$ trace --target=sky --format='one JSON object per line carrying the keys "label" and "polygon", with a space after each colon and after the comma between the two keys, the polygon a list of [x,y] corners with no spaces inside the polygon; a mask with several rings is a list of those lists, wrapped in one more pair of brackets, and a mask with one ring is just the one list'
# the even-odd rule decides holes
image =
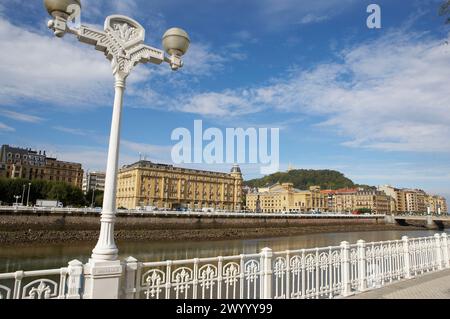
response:
{"label": "sky", "polygon": [[[146,44],[161,48],[161,36],[169,27],[180,26],[190,34],[191,45],[184,59],[185,66],[177,72],[171,71],[168,65],[138,65],[128,79],[122,121],[120,164],[130,164],[144,157],[155,162],[171,163],[171,148],[176,142],[171,140],[171,131],[182,126],[193,131],[194,120],[203,120],[203,128],[280,128],[280,170],[285,171],[289,165],[295,168],[339,170],[356,183],[416,188],[450,197],[450,105],[448,96],[450,76],[450,28],[438,14],[439,0],[386,1],[342,0],[242,0],[126,0],[122,1],[84,0],[81,15],[82,23],[102,30],[105,17],[111,14],[125,14],[140,22],[146,29]],[[47,27],[48,15],[41,1],[0,0],[0,143],[42,150],[63,160],[81,162],[85,170],[105,170],[114,89],[110,64],[100,52],[68,35],[61,39],[55,38]],[[366,7],[373,2],[381,7],[381,29],[368,29]],[[244,179],[261,177],[258,164],[242,164]],[[190,167],[228,172],[231,164],[195,164]]]}

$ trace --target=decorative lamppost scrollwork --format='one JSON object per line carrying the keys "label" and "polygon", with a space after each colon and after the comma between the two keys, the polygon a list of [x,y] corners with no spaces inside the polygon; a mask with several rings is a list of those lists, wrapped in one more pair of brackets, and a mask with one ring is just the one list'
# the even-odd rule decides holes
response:
{"label": "decorative lamppost scrollwork", "polygon": [[92,259],[110,261],[117,259],[118,250],[114,241],[114,228],[116,205],[116,185],[118,164],[121,118],[124,91],[127,77],[136,65],[144,63],[160,64],[164,62],[168,63],[172,70],[177,70],[183,66],[182,57],[188,49],[190,42],[189,36],[184,30],[177,28],[172,28],[166,31],[162,39],[163,46],[167,54],[162,50],[144,44],[145,30],[138,22],[128,17],[120,15],[112,15],[107,17],[104,26],[104,30],[98,30],[83,25],[72,27],[70,22],[76,20],[81,12],[81,5],[79,0],[43,0],[47,10],[53,19],[48,22],[48,26],[56,36],[61,38],[66,34],[71,34],[76,36],[80,42],[94,46],[98,51],[103,52],[112,65],[112,72],[115,78],[115,96],[109,144],[103,204],[101,219],[101,228],[98,242],[93,251]]}

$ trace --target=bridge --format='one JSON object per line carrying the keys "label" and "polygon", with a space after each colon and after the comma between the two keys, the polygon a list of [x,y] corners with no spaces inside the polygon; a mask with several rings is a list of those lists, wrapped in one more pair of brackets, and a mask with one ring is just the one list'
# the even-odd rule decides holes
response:
{"label": "bridge", "polygon": [[387,223],[392,223],[390,224],[396,223],[400,225],[406,225],[410,222],[414,221],[415,222],[423,222],[428,229],[435,229],[444,230],[446,225],[450,224],[450,215],[438,215],[440,216],[433,215],[429,215],[423,216],[417,215],[386,215],[385,219]]}

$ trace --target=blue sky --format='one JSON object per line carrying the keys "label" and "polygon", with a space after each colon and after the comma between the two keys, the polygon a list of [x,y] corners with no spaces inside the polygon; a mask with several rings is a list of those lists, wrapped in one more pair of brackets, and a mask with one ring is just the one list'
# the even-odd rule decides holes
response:
{"label": "blue sky", "polygon": [[[202,119],[204,127],[280,127],[280,170],[286,170],[290,162],[296,168],[325,168],[339,170],[356,182],[373,185],[390,184],[402,187],[415,187],[450,197],[450,113],[449,94],[450,64],[449,27],[444,25],[444,18],[437,15],[439,1],[288,0],[209,1],[189,0],[122,1],[84,0],[81,23],[101,28],[106,15],[121,13],[137,19],[146,29],[146,43],[161,48],[161,36],[168,27],[179,26],[188,31],[192,42],[182,70],[174,74],[167,66],[143,65],[136,68],[128,80],[122,126],[121,165],[139,160],[139,152],[156,162],[170,162],[170,151],[175,142],[170,139],[171,131],[179,126],[193,130],[193,120]],[[61,39],[54,38],[46,26],[48,16],[41,1],[0,0],[0,142],[42,149],[64,160],[82,162],[85,169],[104,169],[113,97],[113,81],[109,64],[100,53],[68,36]],[[382,29],[367,29],[367,7],[371,2],[381,5]],[[242,164],[245,179],[259,177],[259,166]],[[206,169],[228,171],[231,165],[202,165]]]}

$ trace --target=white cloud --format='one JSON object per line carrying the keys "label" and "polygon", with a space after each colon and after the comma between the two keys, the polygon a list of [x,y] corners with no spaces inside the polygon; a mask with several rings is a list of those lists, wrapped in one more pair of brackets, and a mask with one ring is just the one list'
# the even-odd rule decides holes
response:
{"label": "white cloud", "polygon": [[135,142],[127,140],[122,140],[121,145],[130,152],[135,152],[137,156],[140,152],[143,156],[146,155],[152,159],[157,160],[166,160],[170,158],[170,154],[171,152],[172,146],[165,146],[148,144]]}
{"label": "white cloud", "polygon": [[307,14],[300,20],[300,24],[308,24],[321,22],[329,19],[329,17],[325,15],[326,16],[319,16],[312,14]]}
{"label": "white cloud", "polygon": [[334,130],[348,138],[344,145],[354,147],[362,147],[386,150],[429,152],[439,151],[450,152],[450,107],[448,103],[448,88],[450,76],[450,46],[443,44],[446,39],[434,39],[422,34],[407,33],[402,30],[386,34],[377,40],[356,45],[340,52],[340,62],[324,63],[307,70],[301,69],[294,71],[284,78],[274,80],[271,84],[247,89],[228,90],[223,92],[208,92],[192,95],[187,104],[179,106],[181,111],[220,116],[235,116],[264,110],[296,112],[327,119],[318,123],[321,127]]}
{"label": "white cloud", "polygon": [[14,128],[9,126],[5,124],[0,122],[0,132],[14,132],[15,130]]}
{"label": "white cloud", "polygon": [[[63,108],[104,106],[112,104],[113,84],[113,78],[110,64],[103,55],[92,47],[79,43],[69,35],[61,39],[55,38],[51,34],[43,35],[12,24],[8,21],[0,17],[0,42],[2,43],[0,72],[2,76],[0,80],[0,105],[13,104],[20,99],[24,99],[49,103]],[[212,52],[208,45],[194,42],[185,58],[185,67],[179,72],[175,73],[166,65],[149,67],[139,66],[133,71],[128,81],[130,89],[127,94],[135,93],[137,98],[143,94],[138,88],[140,84],[150,82],[156,75],[160,82],[174,86],[184,85],[186,79],[194,80],[200,76],[209,76],[222,69],[227,58]]]}
{"label": "white cloud", "polygon": [[[81,163],[84,170],[98,170],[103,171],[106,169],[107,155],[107,146],[100,146],[70,145],[45,144],[28,142],[33,148],[39,150],[45,150],[47,155],[66,161]],[[121,140],[121,149],[119,159],[119,166],[126,165],[139,161],[139,152],[142,153],[142,156],[147,155],[147,159],[157,162],[170,162],[170,156],[171,146],[161,146],[134,142],[126,140]],[[0,123],[0,133],[2,130],[2,123]]]}
{"label": "white cloud", "polygon": [[11,103],[18,99],[25,99],[43,101],[57,104],[62,107],[89,103],[89,105],[103,101],[111,90],[112,78],[109,64],[104,57],[92,48],[70,41],[68,36],[63,39],[58,39],[50,35],[44,36],[13,25],[0,17],[0,41],[2,45],[0,52],[0,74],[0,104]]}
{"label": "white cloud", "polygon": [[283,28],[291,24],[298,24],[300,16],[300,24],[303,19],[305,23],[319,22],[333,17],[341,13],[352,5],[358,1],[354,0],[317,0],[313,1],[305,0],[255,0],[255,12],[259,19],[264,21],[263,27],[271,29],[278,29]]}
{"label": "white cloud", "polygon": [[191,97],[185,104],[177,103],[178,109],[184,112],[194,113],[209,116],[237,116],[252,113],[256,111],[251,102],[233,92],[215,93],[209,93],[197,94]]}
{"label": "white cloud", "polygon": [[2,116],[10,118],[19,121],[31,123],[38,123],[43,121],[44,119],[40,117],[12,111],[4,110],[0,110],[0,116]]}
{"label": "white cloud", "polygon": [[53,126],[52,128],[59,131],[75,135],[84,136],[89,135],[87,134],[92,132],[83,129],[71,128],[60,126]]}

